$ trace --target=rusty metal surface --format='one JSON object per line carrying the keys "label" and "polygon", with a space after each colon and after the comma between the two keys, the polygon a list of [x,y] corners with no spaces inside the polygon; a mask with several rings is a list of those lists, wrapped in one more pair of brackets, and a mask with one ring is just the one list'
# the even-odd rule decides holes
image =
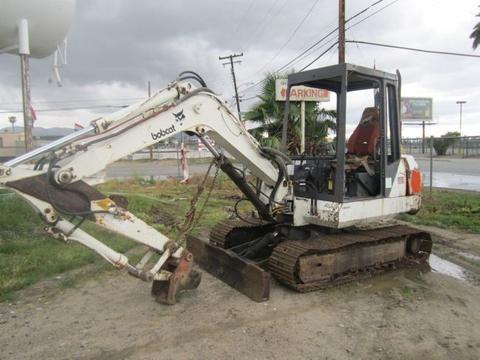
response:
{"label": "rusty metal surface", "polygon": [[209,239],[211,245],[226,249],[236,246],[242,243],[247,242],[264,235],[272,229],[274,225],[271,223],[266,222],[259,219],[252,218],[248,218],[248,222],[241,220],[225,220],[215,225],[211,231]]}
{"label": "rusty metal surface", "polygon": [[232,251],[211,245],[204,240],[191,235],[187,237],[187,249],[191,251],[200,267],[227,284],[255,301],[260,302],[265,301],[269,299],[270,283],[270,274],[255,263],[247,259],[240,257]]}
{"label": "rusty metal surface", "polygon": [[59,207],[71,212],[84,212],[90,210],[90,201],[99,200],[106,198],[103,194],[83,181],[78,181],[60,188],[52,185],[48,180],[45,174],[6,183],[7,186],[46,202],[50,202],[49,195]]}
{"label": "rusty metal surface", "polygon": [[[211,232],[209,245],[197,238],[190,238],[189,245],[201,266],[215,276],[256,301],[261,301],[268,297],[268,283],[265,283],[265,276],[271,274],[281,282],[298,291],[303,292],[326,288],[401,267],[421,264],[425,264],[431,251],[432,243],[429,234],[403,225],[393,226],[371,230],[346,230],[334,233],[315,235],[317,237],[304,240],[286,240],[276,246],[271,256],[261,264],[244,258],[234,252],[249,241],[275,229],[275,225],[258,222],[249,224],[239,220],[230,220],[218,224]],[[408,246],[412,240],[420,242],[420,252],[413,254],[410,249],[418,249],[418,246]],[[264,272],[260,267],[265,268]]]}
{"label": "rusty metal surface", "polygon": [[[318,239],[303,241],[286,241],[277,246],[269,260],[269,270],[279,281],[301,292],[310,291],[344,283],[359,278],[414,263],[423,262],[428,259],[432,244],[429,234],[406,226],[392,226],[386,228],[328,235],[322,236]],[[414,238],[421,239],[422,243],[418,254],[410,254],[405,251],[407,241]]]}
{"label": "rusty metal surface", "polygon": [[393,262],[398,260],[405,256],[405,243],[400,238],[397,242],[376,244],[369,246],[361,246],[348,248],[343,251],[334,253],[306,255],[299,258],[298,278],[305,283],[327,280],[334,274],[343,274],[347,272],[356,272],[362,269],[380,264]]}
{"label": "rusty metal surface", "polygon": [[128,199],[124,196],[119,194],[113,194],[109,195],[109,197],[117,206],[126,210],[128,210],[129,203]]}
{"label": "rusty metal surface", "polygon": [[177,301],[176,297],[180,291],[197,289],[201,281],[201,273],[193,269],[192,270],[193,262],[192,254],[187,251],[185,251],[182,257],[173,264],[170,264],[174,269],[172,274],[168,280],[153,280],[151,293],[157,302],[169,305],[174,305]]}

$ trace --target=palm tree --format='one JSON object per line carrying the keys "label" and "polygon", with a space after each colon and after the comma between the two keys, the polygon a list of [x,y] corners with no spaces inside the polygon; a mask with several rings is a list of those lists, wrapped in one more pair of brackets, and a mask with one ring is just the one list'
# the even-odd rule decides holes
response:
{"label": "palm tree", "polygon": [[[251,131],[253,135],[257,138],[262,145],[276,148],[280,148],[285,103],[280,101],[275,101],[275,83],[277,79],[287,77],[288,74],[275,75],[270,73],[266,75],[261,93],[257,97],[261,100],[248,110],[243,119],[260,122],[260,126]],[[325,141],[328,135],[329,130],[335,130],[335,126],[336,112],[332,110],[327,110],[318,107],[318,104],[314,102],[306,102],[305,107],[305,132],[306,152],[310,154],[314,154],[318,152],[320,147]],[[290,124],[288,131],[288,153],[300,154],[300,102],[290,102],[289,114]],[[263,136],[268,133],[268,137]]]}
{"label": "palm tree", "polygon": [[[480,44],[480,22],[474,26],[474,31],[471,33],[470,38],[473,39],[473,49],[476,49]],[[475,16],[480,17],[480,13]]]}

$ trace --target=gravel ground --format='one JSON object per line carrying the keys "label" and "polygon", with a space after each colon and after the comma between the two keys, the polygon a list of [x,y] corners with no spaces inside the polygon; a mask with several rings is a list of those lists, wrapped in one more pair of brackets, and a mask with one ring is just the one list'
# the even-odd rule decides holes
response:
{"label": "gravel ground", "polygon": [[[155,303],[149,294],[149,286],[121,272],[104,272],[80,282],[76,287],[65,289],[56,285],[60,280],[54,278],[21,292],[18,302],[0,304],[0,359],[294,359],[477,359],[480,352],[480,288],[477,283],[459,280],[436,272],[425,273],[410,269],[390,273],[374,278],[327,290],[305,294],[297,294],[276,283],[272,285],[270,301],[262,303],[255,303],[206,273],[198,290],[182,294],[176,306],[165,306]],[[480,237],[436,230],[443,237],[434,246],[443,254],[456,254],[467,249],[474,255],[479,255]],[[473,264],[469,270],[475,272],[478,264]]]}

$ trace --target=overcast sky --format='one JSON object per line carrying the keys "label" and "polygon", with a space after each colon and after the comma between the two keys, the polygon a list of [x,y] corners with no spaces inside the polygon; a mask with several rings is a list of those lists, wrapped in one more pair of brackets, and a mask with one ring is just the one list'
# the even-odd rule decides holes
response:
{"label": "overcast sky", "polygon": [[[61,89],[47,82],[53,59],[31,60],[32,100],[38,119],[35,126],[50,127],[72,127],[75,122],[86,125],[93,119],[114,109],[92,109],[45,112],[40,110],[86,106],[109,105],[115,106],[129,104],[147,94],[147,81],[151,80],[153,89],[160,89],[184,70],[194,70],[201,74],[209,86],[231,102],[233,91],[229,68],[223,68],[217,57],[244,51],[241,65],[237,66],[237,75],[241,90],[262,78],[265,72],[278,69],[335,27],[337,22],[337,1],[329,0],[181,0],[173,1],[143,0],[136,1],[114,0],[78,0],[75,18],[69,33],[68,65],[61,70],[64,84]],[[480,135],[480,59],[432,55],[361,45],[348,44],[346,50],[348,62],[372,67],[375,62],[377,69],[393,72],[398,68],[403,75],[403,96],[434,97],[434,121],[439,124],[427,128],[427,134],[439,135],[449,131],[458,130],[459,116],[457,100],[465,100],[463,130],[466,135]],[[381,42],[391,44],[480,55],[480,49],[474,52],[469,37],[473,27],[480,19],[474,16],[480,11],[478,0],[397,0],[394,4],[347,31],[347,39]],[[0,55],[0,111],[21,108],[21,98],[18,57],[10,55]],[[371,4],[373,0],[347,0],[347,18]],[[337,53],[333,49],[309,68],[334,64],[337,60]],[[308,57],[294,66],[298,70],[323,51],[325,47],[317,50]],[[410,126],[404,129],[404,136],[421,136],[419,127]],[[386,0],[355,20],[354,23],[393,1]],[[0,127],[8,126],[8,113],[0,113]],[[351,110],[348,129],[360,119]],[[254,96],[259,87],[242,92],[245,98]],[[296,29],[314,4],[313,9],[301,27]],[[251,100],[242,103],[242,110],[247,110]],[[23,116],[16,113],[20,124]]]}

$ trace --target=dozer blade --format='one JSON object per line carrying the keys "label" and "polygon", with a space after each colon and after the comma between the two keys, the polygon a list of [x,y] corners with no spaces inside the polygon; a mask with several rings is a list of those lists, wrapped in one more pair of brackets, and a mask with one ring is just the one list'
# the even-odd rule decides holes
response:
{"label": "dozer blade", "polygon": [[193,262],[193,257],[191,253],[187,251],[184,251],[184,255],[174,264],[169,264],[174,269],[171,275],[166,280],[154,280],[152,284],[151,295],[155,297],[156,301],[165,304],[172,305],[176,303],[177,301],[176,297],[178,293],[184,290],[193,290],[199,286],[201,279],[201,273],[193,269],[192,270]]}
{"label": "dozer blade", "polygon": [[261,268],[255,263],[247,259],[240,257],[232,251],[208,244],[206,240],[193,236],[187,236],[187,249],[191,251],[200,267],[211,274],[258,303],[269,299],[270,285],[270,274]]}

